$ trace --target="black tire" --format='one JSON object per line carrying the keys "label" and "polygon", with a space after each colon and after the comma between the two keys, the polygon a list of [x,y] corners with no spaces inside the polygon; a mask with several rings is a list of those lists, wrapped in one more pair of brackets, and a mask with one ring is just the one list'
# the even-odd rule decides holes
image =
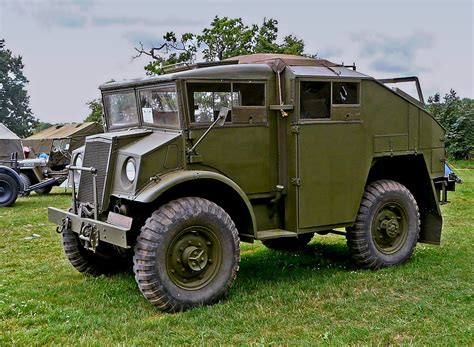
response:
{"label": "black tire", "polygon": [[0,173],[0,207],[7,207],[12,206],[15,202],[17,198],[18,194],[18,190],[19,188],[17,183],[14,178],[7,174]]}
{"label": "black tire", "polygon": [[85,248],[79,238],[78,234],[69,229],[65,229],[62,233],[62,241],[65,254],[72,266],[78,271],[84,274],[94,276],[107,275],[111,275],[131,268],[131,263],[130,258],[120,254],[112,245],[101,243],[97,248],[95,253]]}
{"label": "black tire", "polygon": [[361,203],[355,225],[347,230],[347,243],[356,263],[362,267],[374,269],[401,264],[409,260],[414,251],[419,236],[420,222],[418,206],[413,196],[405,186],[397,182],[389,180],[381,180],[372,183],[367,186]]}
{"label": "black tire", "polygon": [[[221,207],[210,201],[201,198],[187,197],[172,201],[162,206],[151,215],[142,228],[135,247],[134,266],[135,277],[139,288],[142,293],[150,302],[161,310],[170,312],[181,311],[197,306],[213,304],[225,295],[235,278],[239,268],[240,258],[240,249],[238,233],[231,218]],[[197,251],[197,256],[192,254]]]}
{"label": "black tire", "polygon": [[31,186],[31,181],[29,177],[26,174],[22,173],[21,172],[20,177],[23,183],[24,187],[24,191],[22,194],[23,197],[29,196],[31,192],[26,190]]}
{"label": "black tire", "polygon": [[314,236],[314,233],[304,233],[306,234],[301,234],[296,237],[275,238],[275,239],[262,240],[262,244],[266,247],[272,250],[279,251],[296,251],[304,249]]}
{"label": "black tire", "polygon": [[49,186],[42,188],[34,189],[34,192],[39,195],[46,195],[50,193],[53,187],[52,185],[50,186]]}

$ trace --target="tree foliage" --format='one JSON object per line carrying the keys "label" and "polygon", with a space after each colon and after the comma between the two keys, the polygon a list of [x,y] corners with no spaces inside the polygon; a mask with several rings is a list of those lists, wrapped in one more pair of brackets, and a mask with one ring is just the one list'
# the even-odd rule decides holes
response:
{"label": "tree foliage", "polygon": [[38,121],[33,115],[29,105],[29,97],[25,88],[28,82],[22,71],[24,67],[21,56],[14,56],[10,50],[5,48],[5,40],[1,39],[0,42],[0,122],[5,124],[8,128],[21,137],[25,137],[31,134]]}
{"label": "tree foliage", "polygon": [[[164,74],[163,66],[172,65],[180,63],[194,63],[197,55],[201,54],[203,59],[208,62],[221,60],[240,55],[255,53],[279,53],[299,55],[304,55],[304,41],[293,35],[288,35],[284,37],[281,43],[277,43],[278,35],[278,21],[274,19],[268,19],[264,18],[263,23],[259,26],[255,24],[247,25],[239,18],[220,17],[216,16],[207,28],[204,28],[200,34],[190,33],[185,33],[178,37],[175,32],[171,31],[163,35],[161,44],[146,49],[140,41],[139,48],[134,48],[137,52],[136,58],[143,55],[153,58],[145,67],[147,74]],[[309,55],[314,57],[317,55]]]}
{"label": "tree foliage", "polygon": [[84,122],[97,122],[103,125],[103,117],[104,113],[102,101],[99,97],[86,103],[88,106],[90,110],[90,114],[85,118]]}
{"label": "tree foliage", "polygon": [[455,159],[462,159],[469,158],[469,154],[474,148],[474,100],[466,98],[460,99],[456,92],[451,89],[449,93],[445,95],[442,100],[439,92],[428,98],[428,110],[443,126],[446,130],[446,148],[449,156]]}

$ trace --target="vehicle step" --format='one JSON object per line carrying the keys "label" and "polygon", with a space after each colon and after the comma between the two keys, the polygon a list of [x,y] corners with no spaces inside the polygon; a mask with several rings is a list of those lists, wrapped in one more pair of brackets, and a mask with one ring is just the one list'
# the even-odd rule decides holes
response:
{"label": "vehicle step", "polygon": [[297,237],[297,233],[281,229],[271,229],[273,230],[269,230],[261,231],[257,232],[257,239],[260,240],[264,240],[276,238],[289,237]]}

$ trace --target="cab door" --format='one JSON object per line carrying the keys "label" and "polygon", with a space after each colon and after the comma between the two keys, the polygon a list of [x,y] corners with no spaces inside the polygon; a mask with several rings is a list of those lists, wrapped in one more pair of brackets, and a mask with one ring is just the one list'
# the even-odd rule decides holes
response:
{"label": "cab door", "polygon": [[298,84],[299,106],[297,111],[296,142],[297,151],[296,169],[297,177],[293,180],[297,186],[298,230],[328,227],[334,227],[352,222],[355,218],[360,198],[360,184],[355,184],[362,179],[363,173],[361,162],[363,153],[363,125],[360,113],[360,81],[301,80]]}

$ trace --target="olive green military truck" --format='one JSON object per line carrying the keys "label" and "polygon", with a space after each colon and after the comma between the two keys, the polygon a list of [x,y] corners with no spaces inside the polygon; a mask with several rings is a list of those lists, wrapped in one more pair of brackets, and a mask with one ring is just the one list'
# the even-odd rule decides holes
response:
{"label": "olive green military truck", "polygon": [[74,183],[72,207],[67,211],[49,207],[49,220],[58,225],[67,258],[78,271],[92,275],[109,274],[132,265],[140,291],[148,300],[162,310],[177,311],[213,303],[223,297],[235,278],[239,267],[239,243],[259,240],[267,247],[276,250],[298,249],[306,245],[315,234],[337,233],[345,235],[356,263],[369,269],[401,264],[410,258],[418,242],[439,244],[442,226],[439,200],[446,200],[446,191],[455,187],[444,175],[445,159],[444,130],[425,109],[418,82],[419,100],[383,84],[402,80],[377,80],[348,67],[321,60],[285,55],[260,54],[238,57],[218,63],[197,64],[159,76],[101,85],[108,132],[88,137],[79,163],[73,162],[69,169],[80,182],[76,191]]}

